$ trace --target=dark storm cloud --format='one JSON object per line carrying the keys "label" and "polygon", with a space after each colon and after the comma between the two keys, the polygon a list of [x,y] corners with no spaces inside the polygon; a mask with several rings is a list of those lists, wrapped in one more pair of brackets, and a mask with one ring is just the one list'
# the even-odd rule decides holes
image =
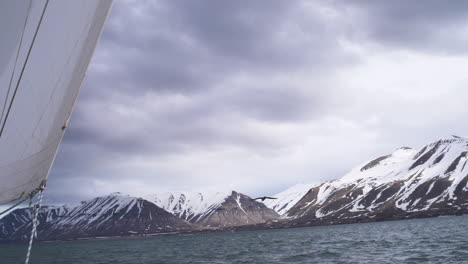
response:
{"label": "dark storm cloud", "polygon": [[[231,74],[246,72],[273,73],[303,66],[314,67],[319,71],[323,64],[329,64],[337,59],[337,41],[329,35],[325,25],[318,14],[301,11],[299,4],[282,1],[269,1],[267,5],[262,1],[143,1],[139,2],[120,2],[116,3],[101,41],[100,47],[109,70],[98,75],[90,74],[90,82],[102,89],[104,85],[115,91],[133,93],[137,90],[146,90],[185,93],[213,88],[213,84],[222,81]],[[96,96],[93,92],[85,92],[85,96]]]}
{"label": "dark storm cloud", "polygon": [[[338,8],[353,7],[358,11],[355,15],[356,21],[361,21],[356,29],[360,35],[367,34],[370,39],[379,43],[385,46],[391,46],[408,49],[421,52],[433,52],[450,54],[461,53],[467,53],[466,48],[468,45],[468,38],[466,37],[468,17],[468,2],[463,0],[445,1],[436,0],[420,1],[407,1],[403,0],[389,1],[382,0],[374,1],[355,1],[339,1],[335,2]],[[466,34],[459,34],[464,31]]]}
{"label": "dark storm cloud", "polygon": [[[276,122],[294,122],[313,117],[325,103],[317,87],[309,87],[318,91],[310,95],[286,81],[279,83],[273,79],[279,75],[290,76],[306,68],[309,73],[322,72],[335,62],[348,60],[340,50],[337,39],[327,31],[327,26],[313,10],[306,12],[300,7],[299,2],[269,1],[267,5],[262,1],[144,1],[138,2],[117,2],[103,34],[97,54],[96,65],[90,73],[65,140],[70,143],[101,145],[110,150],[120,152],[148,152],[160,153],[189,150],[190,145],[234,144],[275,145],[254,134],[248,135],[241,129],[234,129],[229,116],[236,115],[248,118]],[[153,105],[165,104],[165,95],[183,95],[188,99],[179,104],[167,106],[169,110],[151,109],[151,104],[141,105],[140,99],[148,95],[154,98]],[[112,112],[119,105],[126,108],[141,108],[150,116],[134,116],[127,118],[109,119],[119,113]],[[248,81],[238,84],[230,83],[239,76],[247,76]],[[121,133],[122,127],[135,127],[133,134]],[[114,133],[109,134],[106,128],[112,128]]]}

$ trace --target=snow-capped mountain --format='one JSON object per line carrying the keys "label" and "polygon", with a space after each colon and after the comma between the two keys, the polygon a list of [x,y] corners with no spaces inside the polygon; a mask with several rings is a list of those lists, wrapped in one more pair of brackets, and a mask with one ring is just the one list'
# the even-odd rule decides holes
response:
{"label": "snow-capped mountain", "polygon": [[145,199],[154,203],[165,210],[185,220],[195,223],[200,219],[204,217],[217,208],[225,201],[227,197],[231,195],[232,191],[224,191],[222,192],[208,192],[204,193],[198,192],[169,192],[161,193],[145,196]]}
{"label": "snow-capped mountain", "polygon": [[310,184],[298,184],[289,188],[284,191],[273,196],[278,199],[269,199],[262,202],[269,208],[275,210],[278,214],[283,215],[297,203],[310,189],[316,185]]}
{"label": "snow-capped mountain", "polygon": [[312,188],[292,207],[286,213],[287,217],[308,221],[321,218],[337,219],[374,217],[384,219],[411,214],[425,216],[444,214],[456,214],[468,212],[468,139],[454,136],[449,138],[439,140],[428,145],[419,150],[408,148],[400,148],[389,155],[383,156],[361,165],[352,170],[341,179],[327,182]]}
{"label": "snow-capped mountain", "polygon": [[169,212],[185,220],[198,225],[216,227],[237,226],[242,225],[262,223],[272,219],[276,219],[280,216],[271,209],[267,208],[264,204],[258,202],[243,194],[233,191],[227,191],[223,192],[204,193],[194,192],[177,192],[157,194],[144,197],[148,200],[154,203]]}
{"label": "snow-capped mountain", "polygon": [[[48,206],[42,207],[39,213],[38,238],[41,240],[61,240],[102,236],[114,236],[138,234],[147,234],[185,230],[193,228],[191,224],[169,213],[152,203],[140,198],[115,193],[110,195],[99,197],[83,202],[76,206]],[[14,211],[0,220],[0,240],[23,240],[27,239],[31,229],[31,224],[32,210],[29,208],[22,208]]]}

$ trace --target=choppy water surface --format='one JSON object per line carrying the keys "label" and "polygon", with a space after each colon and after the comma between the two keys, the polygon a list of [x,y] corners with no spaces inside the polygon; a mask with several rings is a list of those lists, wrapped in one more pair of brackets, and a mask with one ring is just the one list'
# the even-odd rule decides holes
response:
{"label": "choppy water surface", "polygon": [[[262,231],[248,232],[205,234],[186,236],[159,237],[136,239],[96,241],[86,241],[34,244],[31,263],[36,264],[65,263],[81,263],[85,264],[98,263],[145,263],[289,263],[468,263],[468,216],[463,216],[374,223]],[[22,263],[27,245],[0,245],[0,264]]]}

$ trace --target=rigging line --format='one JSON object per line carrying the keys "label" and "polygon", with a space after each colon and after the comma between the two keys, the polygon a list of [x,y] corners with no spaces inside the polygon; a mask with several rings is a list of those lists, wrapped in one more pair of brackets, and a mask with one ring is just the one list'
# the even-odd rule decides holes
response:
{"label": "rigging line", "polygon": [[44,15],[48,5],[49,1],[50,0],[47,0],[45,4],[38,24],[35,31],[33,39],[30,46],[24,63],[17,83],[9,106],[5,116],[5,119],[0,130],[0,138],[3,133],[6,124],[12,107],[14,101],[20,84],[27,64],[38,33],[40,27],[42,23]]}
{"label": "rigging line", "polygon": [[10,93],[14,75],[16,71],[16,67],[18,63],[19,56],[21,49],[25,31],[30,13],[31,6],[32,0],[29,3],[28,9],[23,28],[23,32],[22,32],[18,48],[13,69],[9,83],[8,89],[6,94],[5,101],[3,106],[2,113],[0,118],[0,122],[4,121],[3,120],[4,115],[8,99]]}
{"label": "rigging line", "polygon": [[[39,190],[39,196],[37,202],[34,206],[33,212],[32,223],[32,228],[28,247],[25,262],[25,264],[28,264],[30,258],[34,237],[37,237],[37,228],[38,216],[41,206],[43,198],[43,193],[45,189],[45,185],[42,185]],[[32,196],[31,199],[32,201]]]}

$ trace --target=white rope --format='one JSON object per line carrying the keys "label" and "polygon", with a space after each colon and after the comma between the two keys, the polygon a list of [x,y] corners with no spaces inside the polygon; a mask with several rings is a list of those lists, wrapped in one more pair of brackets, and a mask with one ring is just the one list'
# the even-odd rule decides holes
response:
{"label": "white rope", "polygon": [[38,216],[41,206],[43,197],[43,193],[44,189],[39,190],[39,194],[37,202],[34,206],[33,212],[32,223],[32,228],[29,243],[26,257],[25,264],[29,263],[30,256],[32,248],[34,237],[37,237],[37,228]]}

